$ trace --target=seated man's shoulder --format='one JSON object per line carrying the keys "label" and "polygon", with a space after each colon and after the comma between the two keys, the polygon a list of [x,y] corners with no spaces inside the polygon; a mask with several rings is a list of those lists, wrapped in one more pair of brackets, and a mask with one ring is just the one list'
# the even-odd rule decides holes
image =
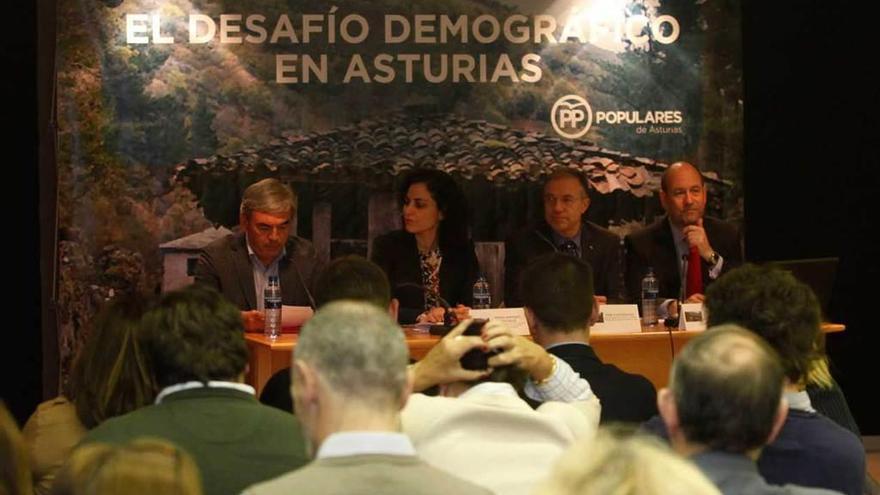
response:
{"label": "seated man's shoulder", "polygon": [[660,229],[669,227],[666,226],[666,217],[661,217],[653,222],[641,227],[632,230],[624,236],[625,240],[632,242],[637,242],[644,241],[653,237],[657,234]]}
{"label": "seated man's shoulder", "polygon": [[293,255],[305,257],[315,257],[317,253],[312,242],[306,239],[296,236],[289,236],[286,247],[289,255]]}
{"label": "seated man's shoulder", "polygon": [[[244,491],[244,495],[266,495],[318,491],[329,494],[369,493],[380,489],[387,493],[400,493],[432,495],[449,493],[482,495],[492,493],[485,489],[433,467],[416,458],[389,456],[380,456],[355,456],[317,460],[299,469],[270,480],[256,484]],[[377,480],[381,480],[382,487],[374,486]],[[383,460],[392,460],[391,465],[387,465]]]}
{"label": "seated man's shoulder", "polygon": [[540,223],[531,223],[515,231],[506,238],[505,243],[505,250],[516,250],[527,253],[532,253],[536,250],[540,252],[553,250],[553,246],[549,231],[549,228]]}
{"label": "seated man's shoulder", "polygon": [[620,236],[614,232],[606,228],[587,220],[584,224],[586,229],[594,238],[603,240],[611,242],[620,242]]}
{"label": "seated man's shoulder", "polygon": [[864,450],[860,439],[850,431],[820,413],[808,413],[801,411],[790,410],[787,418],[779,435],[779,440],[794,439],[801,444],[809,444],[811,450],[818,452],[837,452],[836,457],[855,454],[859,457],[864,458]]}
{"label": "seated man's shoulder", "polygon": [[601,411],[601,402],[594,393],[589,399],[569,402],[549,401],[542,403],[535,411],[544,418],[568,430],[574,439],[595,433],[598,424]]}

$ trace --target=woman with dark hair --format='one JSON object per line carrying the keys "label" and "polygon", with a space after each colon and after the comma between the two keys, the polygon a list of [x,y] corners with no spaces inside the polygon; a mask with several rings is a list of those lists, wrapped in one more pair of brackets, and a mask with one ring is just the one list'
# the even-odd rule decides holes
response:
{"label": "woman with dark hair", "polygon": [[128,295],[116,299],[106,305],[95,318],[74,363],[71,373],[70,383],[63,395],[40,404],[25,425],[23,432],[26,446],[29,452],[34,481],[34,492],[38,494],[48,493],[56,472],[67,459],[72,449],[88,431],[107,419],[124,414],[151,403],[157,391],[151,365],[140,342],[140,321],[147,305],[144,299],[133,295]]}
{"label": "woman with dark hair", "polygon": [[446,303],[452,307],[456,318],[464,319],[472,302],[472,289],[479,275],[479,267],[473,243],[468,236],[467,208],[463,194],[451,176],[439,170],[423,169],[413,171],[404,178],[398,191],[404,226],[403,230],[394,231],[376,238],[372,248],[372,260],[384,270],[390,280],[393,296],[400,301],[399,319],[401,323],[427,322],[436,323],[444,321]]}

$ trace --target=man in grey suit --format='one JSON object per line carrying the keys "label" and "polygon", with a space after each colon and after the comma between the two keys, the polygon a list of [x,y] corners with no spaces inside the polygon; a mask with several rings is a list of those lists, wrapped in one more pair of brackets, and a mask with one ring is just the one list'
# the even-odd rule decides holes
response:
{"label": "man in grey suit", "polygon": [[400,410],[406,403],[413,385],[407,371],[408,352],[402,331],[386,312],[368,303],[341,300],[324,306],[303,328],[296,348],[292,366],[293,382],[292,390],[297,416],[305,431],[315,460],[305,467],[249,488],[244,493],[252,495],[292,493],[349,494],[447,494],[482,495],[490,492],[428,465],[417,456],[410,438],[400,432]]}
{"label": "man in grey suit", "polygon": [[788,405],[783,395],[785,376],[779,357],[768,344],[755,334],[735,325],[724,325],[705,332],[690,342],[675,360],[671,371],[669,387],[658,391],[658,407],[669,434],[671,445],[681,455],[688,456],[725,495],[801,494],[806,495],[834,494],[839,492],[793,485],[769,485],[759,472],[756,461],[764,445],[774,440],[785,421]]}
{"label": "man in grey suit", "polygon": [[252,184],[244,191],[240,208],[240,232],[231,234],[206,246],[201,253],[195,269],[195,281],[215,288],[240,309],[246,331],[259,331],[263,329],[264,321],[262,294],[270,276],[278,276],[282,291],[282,301],[284,305],[314,306],[309,289],[316,274],[319,270],[316,252],[309,241],[290,234],[292,220],[296,214],[297,198],[290,188],[276,179],[268,178]]}

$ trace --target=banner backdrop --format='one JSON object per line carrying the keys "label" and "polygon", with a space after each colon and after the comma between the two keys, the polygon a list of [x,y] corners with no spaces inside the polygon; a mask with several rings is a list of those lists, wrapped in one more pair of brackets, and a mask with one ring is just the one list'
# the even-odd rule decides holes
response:
{"label": "banner backdrop", "polygon": [[709,189],[708,214],[737,222],[742,216],[742,130],[740,8],[738,2],[667,0],[502,0],[285,2],[280,0],[75,0],[58,4],[57,72],[60,272],[59,305],[62,369],[66,369],[86,324],[101,301],[130,290],[161,291],[188,284],[197,249],[235,226],[242,189],[269,175],[290,183],[300,196],[296,232],[313,241],[324,259],[348,253],[367,254],[372,238],[400,225],[393,193],[396,178],[414,167],[440,168],[456,177],[470,200],[472,233],[495,295],[504,276],[499,270],[505,236],[541,214],[540,181],[557,166],[577,169],[589,177],[592,203],[586,217],[623,235],[662,214],[657,197],[660,175],[669,163],[685,159],[702,167]]}

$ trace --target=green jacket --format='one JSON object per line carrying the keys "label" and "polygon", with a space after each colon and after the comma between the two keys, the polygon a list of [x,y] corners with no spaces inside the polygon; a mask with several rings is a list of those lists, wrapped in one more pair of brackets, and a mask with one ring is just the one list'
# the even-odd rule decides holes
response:
{"label": "green jacket", "polygon": [[161,402],[106,421],[88,433],[82,443],[97,442],[121,444],[139,437],[154,437],[171,441],[191,454],[200,469],[205,495],[238,494],[249,485],[278,476],[304,465],[307,461],[305,442],[296,418],[291,414],[260,404],[252,395],[238,390],[223,388],[198,388],[168,394]]}

